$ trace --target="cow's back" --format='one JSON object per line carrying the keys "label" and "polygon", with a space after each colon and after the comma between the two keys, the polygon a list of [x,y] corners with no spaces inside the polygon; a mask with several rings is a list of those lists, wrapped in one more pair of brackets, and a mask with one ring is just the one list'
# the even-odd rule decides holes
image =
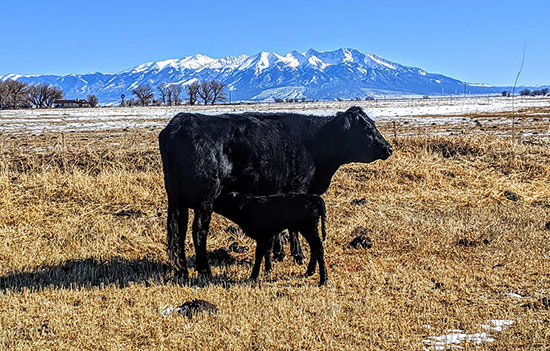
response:
{"label": "cow's back", "polygon": [[307,152],[303,135],[307,134],[307,122],[301,115],[272,115],[252,114],[211,116],[207,115],[182,113],[177,115],[160,134],[159,141],[163,163],[167,192],[176,194],[189,207],[193,208],[206,198],[215,198],[222,192],[237,192],[260,195],[265,195],[293,191],[305,191],[315,170],[312,158]]}

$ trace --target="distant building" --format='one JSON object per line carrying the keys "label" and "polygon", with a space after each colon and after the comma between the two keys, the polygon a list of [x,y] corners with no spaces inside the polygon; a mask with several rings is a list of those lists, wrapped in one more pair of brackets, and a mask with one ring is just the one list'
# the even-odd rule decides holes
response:
{"label": "distant building", "polygon": [[74,100],[56,100],[53,105],[57,108],[76,108],[91,107],[89,102],[87,100],[81,99],[78,99]]}

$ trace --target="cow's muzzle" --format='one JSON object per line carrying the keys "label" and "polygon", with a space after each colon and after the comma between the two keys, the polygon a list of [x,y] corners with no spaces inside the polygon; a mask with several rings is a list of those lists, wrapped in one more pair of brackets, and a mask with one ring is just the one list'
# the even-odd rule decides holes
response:
{"label": "cow's muzzle", "polygon": [[381,158],[382,160],[386,160],[393,152],[393,147],[392,149],[391,145],[388,145],[384,148],[383,153],[383,154]]}

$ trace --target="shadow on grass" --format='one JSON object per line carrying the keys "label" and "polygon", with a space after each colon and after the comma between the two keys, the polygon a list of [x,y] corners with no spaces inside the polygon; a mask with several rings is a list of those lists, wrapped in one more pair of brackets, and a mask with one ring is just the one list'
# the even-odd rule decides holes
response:
{"label": "shadow on grass", "polygon": [[[215,276],[206,282],[193,277],[186,281],[178,277],[175,271],[170,265],[146,259],[132,260],[117,258],[107,261],[98,260],[93,258],[81,260],[70,260],[54,266],[36,268],[32,271],[26,272],[16,272],[0,277],[0,292],[8,290],[19,291],[27,289],[38,290],[50,287],[57,288],[87,288],[107,286],[125,287],[133,283],[142,283],[148,286],[152,284],[176,284],[190,286],[221,285],[228,288],[236,284],[245,284],[248,280],[235,278],[234,270],[224,269],[221,275]],[[243,263],[233,260],[229,262],[210,261],[212,266],[225,267]],[[189,261],[189,267],[194,267],[194,261],[192,257]]]}

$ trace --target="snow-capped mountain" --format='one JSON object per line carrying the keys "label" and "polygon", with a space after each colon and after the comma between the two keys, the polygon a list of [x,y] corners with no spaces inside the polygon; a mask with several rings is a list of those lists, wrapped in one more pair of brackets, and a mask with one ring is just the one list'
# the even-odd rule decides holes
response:
{"label": "snow-capped mountain", "polygon": [[[68,98],[85,98],[89,94],[95,94],[102,104],[117,103],[122,93],[128,97],[132,96],[131,90],[141,84],[148,84],[155,88],[163,83],[186,85],[196,81],[217,80],[225,83],[233,101],[272,101],[278,98],[335,99],[349,99],[385,95],[420,95],[463,94],[465,83],[461,81],[438,74],[429,73],[417,67],[410,67],[395,63],[373,54],[366,54],[354,49],[341,49],[323,52],[311,49],[304,53],[293,51],[282,56],[274,52],[261,52],[255,55],[229,56],[217,59],[198,54],[180,59],[172,59],[147,63],[114,74],[96,73],[63,75],[9,75],[0,77],[0,80],[15,79],[32,84],[43,82],[61,87]],[[479,85],[466,85],[467,92],[472,94],[489,93],[499,93],[502,88]]]}

